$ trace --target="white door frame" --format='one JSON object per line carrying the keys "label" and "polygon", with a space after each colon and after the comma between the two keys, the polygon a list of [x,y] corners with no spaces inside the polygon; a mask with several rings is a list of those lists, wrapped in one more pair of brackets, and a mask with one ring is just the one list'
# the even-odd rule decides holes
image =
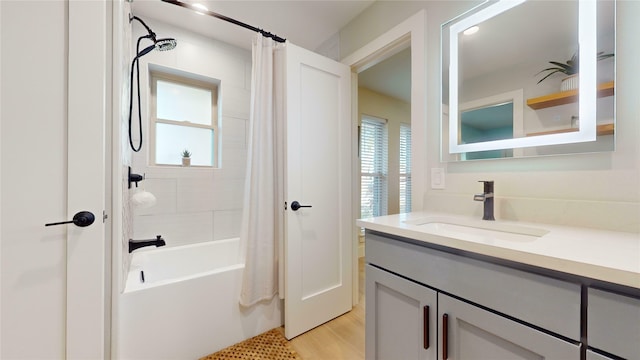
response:
{"label": "white door frame", "polygon": [[[354,136],[352,142],[353,196],[352,208],[354,221],[359,218],[360,200],[360,164],[358,156],[358,133],[357,129],[359,124],[358,103],[358,74],[405,49],[411,46],[411,114],[412,154],[426,154],[427,148],[426,119],[426,96],[427,92],[426,63],[426,11],[423,9],[342,60],[341,62],[351,67],[352,71],[352,123]],[[426,157],[423,162],[412,161],[411,169],[412,201],[412,212],[423,209],[423,196],[425,192],[427,168]],[[353,305],[358,303],[358,228],[354,226],[353,263]]]}
{"label": "white door frame", "polygon": [[127,211],[131,210],[125,202],[124,198],[126,189],[124,188],[127,174],[126,167],[131,164],[131,151],[127,142],[123,139],[123,135],[126,130],[126,113],[128,109],[128,100],[127,95],[131,50],[131,29],[129,17],[131,11],[129,1],[115,0],[112,4],[112,19],[111,94],[111,115],[112,123],[110,129],[111,152],[110,177],[111,185],[110,201],[111,235],[112,243],[108,251],[110,251],[111,291],[110,303],[111,311],[110,317],[111,327],[109,338],[111,358],[116,358],[119,353],[118,333],[120,327],[119,320],[119,302],[126,277],[125,256],[128,256],[124,235],[128,224],[124,221]]}
{"label": "white door frame", "polygon": [[106,168],[105,157],[108,147],[106,143],[107,92],[111,85],[107,81],[109,59],[110,19],[108,7],[111,3],[100,1],[68,1],[68,147],[67,212],[69,217],[82,210],[91,211],[95,216],[95,222],[89,227],[78,227],[71,224],[67,225],[66,344],[66,359],[105,359],[109,353],[109,300],[107,251],[103,213],[106,209]]}

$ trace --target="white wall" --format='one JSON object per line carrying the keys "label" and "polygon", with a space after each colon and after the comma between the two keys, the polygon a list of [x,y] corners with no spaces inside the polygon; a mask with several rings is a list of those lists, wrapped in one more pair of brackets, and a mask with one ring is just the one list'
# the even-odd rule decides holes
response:
{"label": "white wall", "polygon": [[[138,185],[157,196],[157,203],[154,207],[146,209],[134,209],[133,239],[149,239],[161,234],[169,247],[239,236],[243,197],[247,150],[247,136],[250,105],[251,55],[248,51],[178,28],[145,17],[145,22],[157,33],[159,38],[174,37],[178,44],[174,50],[162,52],[154,51],[140,59],[141,98],[144,135],[145,140],[142,151],[133,155],[133,173],[146,174],[146,179]],[[218,169],[149,166],[148,155],[149,146],[148,137],[149,132],[148,117],[149,101],[148,64],[153,64],[206,77],[220,82],[219,91],[221,118],[219,122],[221,161]],[[142,25],[133,22],[133,47],[138,36],[144,35]]]}
{"label": "white wall", "polygon": [[424,194],[425,209],[481,216],[481,203],[472,201],[472,195],[482,190],[478,180],[496,180],[496,218],[542,222],[637,232],[640,232],[640,124],[636,95],[640,92],[640,75],[635,69],[640,52],[636,39],[639,31],[640,1],[618,1],[617,48],[616,58],[617,66],[616,92],[617,96],[616,152],[471,162],[443,163],[440,159],[440,25],[478,2],[448,1],[384,1],[376,2],[340,31],[340,49],[342,58],[353,52],[420,10],[427,9],[427,60],[426,99],[426,134],[414,134],[414,141],[425,141],[428,150],[426,154],[413,154],[413,163],[426,168],[424,174],[429,174],[431,168],[446,168],[446,190],[431,190],[427,179],[412,179],[424,183],[428,189]]}
{"label": "white wall", "polygon": [[399,147],[400,123],[411,124],[411,118],[410,104],[365,88],[360,87],[358,90],[358,111],[361,120],[363,115],[369,115],[388,120],[387,124],[388,134],[388,214],[395,214],[399,213]]}

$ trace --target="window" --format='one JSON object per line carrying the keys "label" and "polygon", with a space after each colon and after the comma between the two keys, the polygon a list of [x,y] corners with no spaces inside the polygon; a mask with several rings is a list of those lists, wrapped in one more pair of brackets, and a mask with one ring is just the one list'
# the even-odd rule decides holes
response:
{"label": "window", "polygon": [[187,149],[191,154],[191,166],[216,166],[218,136],[217,119],[217,84],[190,79],[185,77],[156,72],[151,72],[151,90],[152,98],[151,115],[150,158],[153,165],[180,165],[182,161],[182,152]]}
{"label": "window", "polygon": [[387,131],[386,120],[366,116],[362,120],[360,135],[361,184],[361,218],[385,215],[387,214]]}
{"label": "window", "polygon": [[401,213],[406,213],[411,212],[411,127],[407,124],[401,123],[400,129],[399,173],[399,209]]}

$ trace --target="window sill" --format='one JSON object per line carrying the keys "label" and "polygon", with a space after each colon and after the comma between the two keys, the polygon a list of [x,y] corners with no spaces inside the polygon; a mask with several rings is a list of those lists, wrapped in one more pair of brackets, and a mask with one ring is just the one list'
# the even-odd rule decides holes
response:
{"label": "window sill", "polygon": [[145,173],[147,177],[152,178],[189,178],[205,176],[210,176],[223,169],[207,166],[191,166],[185,167],[178,165],[149,165],[145,167]]}

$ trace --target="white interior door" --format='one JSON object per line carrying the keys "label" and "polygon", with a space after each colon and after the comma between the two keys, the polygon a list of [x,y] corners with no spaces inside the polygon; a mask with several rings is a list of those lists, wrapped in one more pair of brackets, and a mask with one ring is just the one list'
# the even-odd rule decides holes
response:
{"label": "white interior door", "polygon": [[[350,109],[351,105],[350,70],[347,66],[288,43],[286,50],[286,129],[285,198],[287,204],[285,218],[285,336],[290,339],[350,310],[352,305],[352,288],[351,133]],[[294,200],[305,207],[294,210]]]}
{"label": "white interior door", "polygon": [[[100,359],[107,358],[105,290],[105,244],[102,214],[105,207],[104,127],[105,123],[106,87],[107,1],[0,1],[2,42],[1,141],[1,186],[2,198],[0,252],[1,284],[0,359]],[[69,221],[81,210],[94,213],[95,221],[90,226],[80,227],[70,224],[44,227],[45,223]],[[30,46],[24,32],[25,20],[40,37],[38,46]]]}

